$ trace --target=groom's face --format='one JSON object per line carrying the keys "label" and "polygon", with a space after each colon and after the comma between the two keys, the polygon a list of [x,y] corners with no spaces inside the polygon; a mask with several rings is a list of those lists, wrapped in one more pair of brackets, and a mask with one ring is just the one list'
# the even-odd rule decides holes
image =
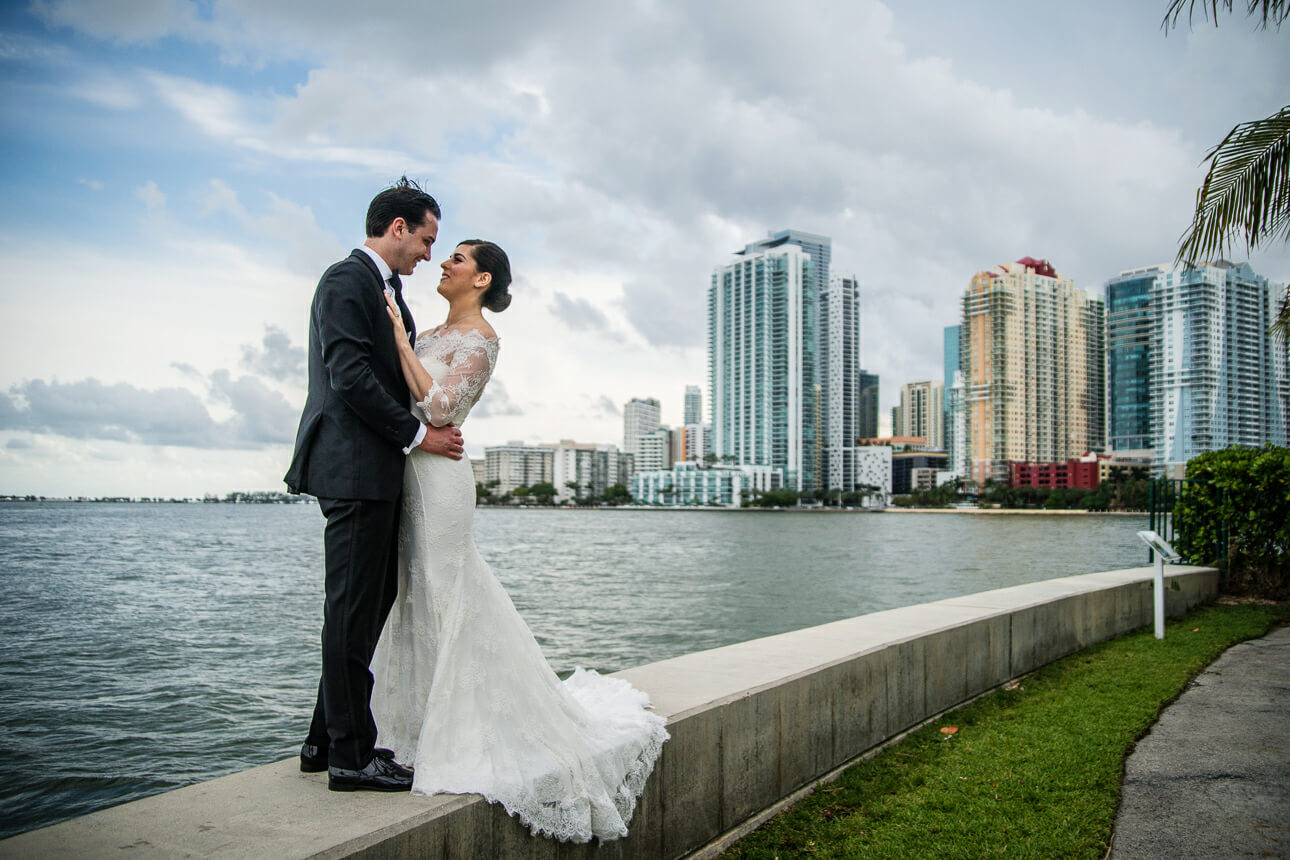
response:
{"label": "groom's face", "polygon": [[419,227],[411,228],[403,219],[397,219],[391,228],[394,234],[396,259],[389,261],[393,269],[403,276],[411,275],[417,264],[423,260],[427,261],[431,260],[431,249],[437,236],[438,228],[438,220],[427,210],[424,221]]}

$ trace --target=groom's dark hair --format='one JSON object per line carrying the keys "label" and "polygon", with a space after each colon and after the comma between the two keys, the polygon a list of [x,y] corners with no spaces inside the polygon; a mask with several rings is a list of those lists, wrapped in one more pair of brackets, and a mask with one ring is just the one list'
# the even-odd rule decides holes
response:
{"label": "groom's dark hair", "polygon": [[402,218],[414,230],[419,228],[425,223],[427,211],[437,219],[442,217],[440,208],[436,201],[415,182],[403,176],[395,185],[379,193],[370,203],[366,219],[366,233],[369,238],[382,237],[396,218]]}

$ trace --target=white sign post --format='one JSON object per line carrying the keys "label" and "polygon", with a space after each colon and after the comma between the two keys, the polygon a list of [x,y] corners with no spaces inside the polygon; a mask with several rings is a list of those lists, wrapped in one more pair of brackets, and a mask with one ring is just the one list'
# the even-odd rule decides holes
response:
{"label": "white sign post", "polygon": [[1153,531],[1145,530],[1136,533],[1151,548],[1154,562],[1154,634],[1157,639],[1164,639],[1164,583],[1163,566],[1165,561],[1175,561],[1181,557],[1160,535]]}

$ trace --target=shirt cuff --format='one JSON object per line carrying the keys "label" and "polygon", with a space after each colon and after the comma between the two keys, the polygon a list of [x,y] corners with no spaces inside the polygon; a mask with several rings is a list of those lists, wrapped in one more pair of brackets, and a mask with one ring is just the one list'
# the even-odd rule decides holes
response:
{"label": "shirt cuff", "polygon": [[410,454],[412,450],[417,448],[425,438],[427,431],[426,425],[422,423],[419,428],[413,440],[407,447],[403,448],[404,455]]}

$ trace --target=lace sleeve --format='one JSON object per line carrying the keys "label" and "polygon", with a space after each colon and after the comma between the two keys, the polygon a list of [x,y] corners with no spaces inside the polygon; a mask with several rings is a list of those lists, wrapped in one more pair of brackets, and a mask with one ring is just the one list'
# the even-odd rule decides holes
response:
{"label": "lace sleeve", "polygon": [[479,337],[457,346],[447,364],[423,360],[431,374],[432,382],[425,399],[416,404],[429,423],[438,428],[458,421],[459,416],[468,411],[480,395],[491,374],[493,360],[496,350],[495,342]]}

